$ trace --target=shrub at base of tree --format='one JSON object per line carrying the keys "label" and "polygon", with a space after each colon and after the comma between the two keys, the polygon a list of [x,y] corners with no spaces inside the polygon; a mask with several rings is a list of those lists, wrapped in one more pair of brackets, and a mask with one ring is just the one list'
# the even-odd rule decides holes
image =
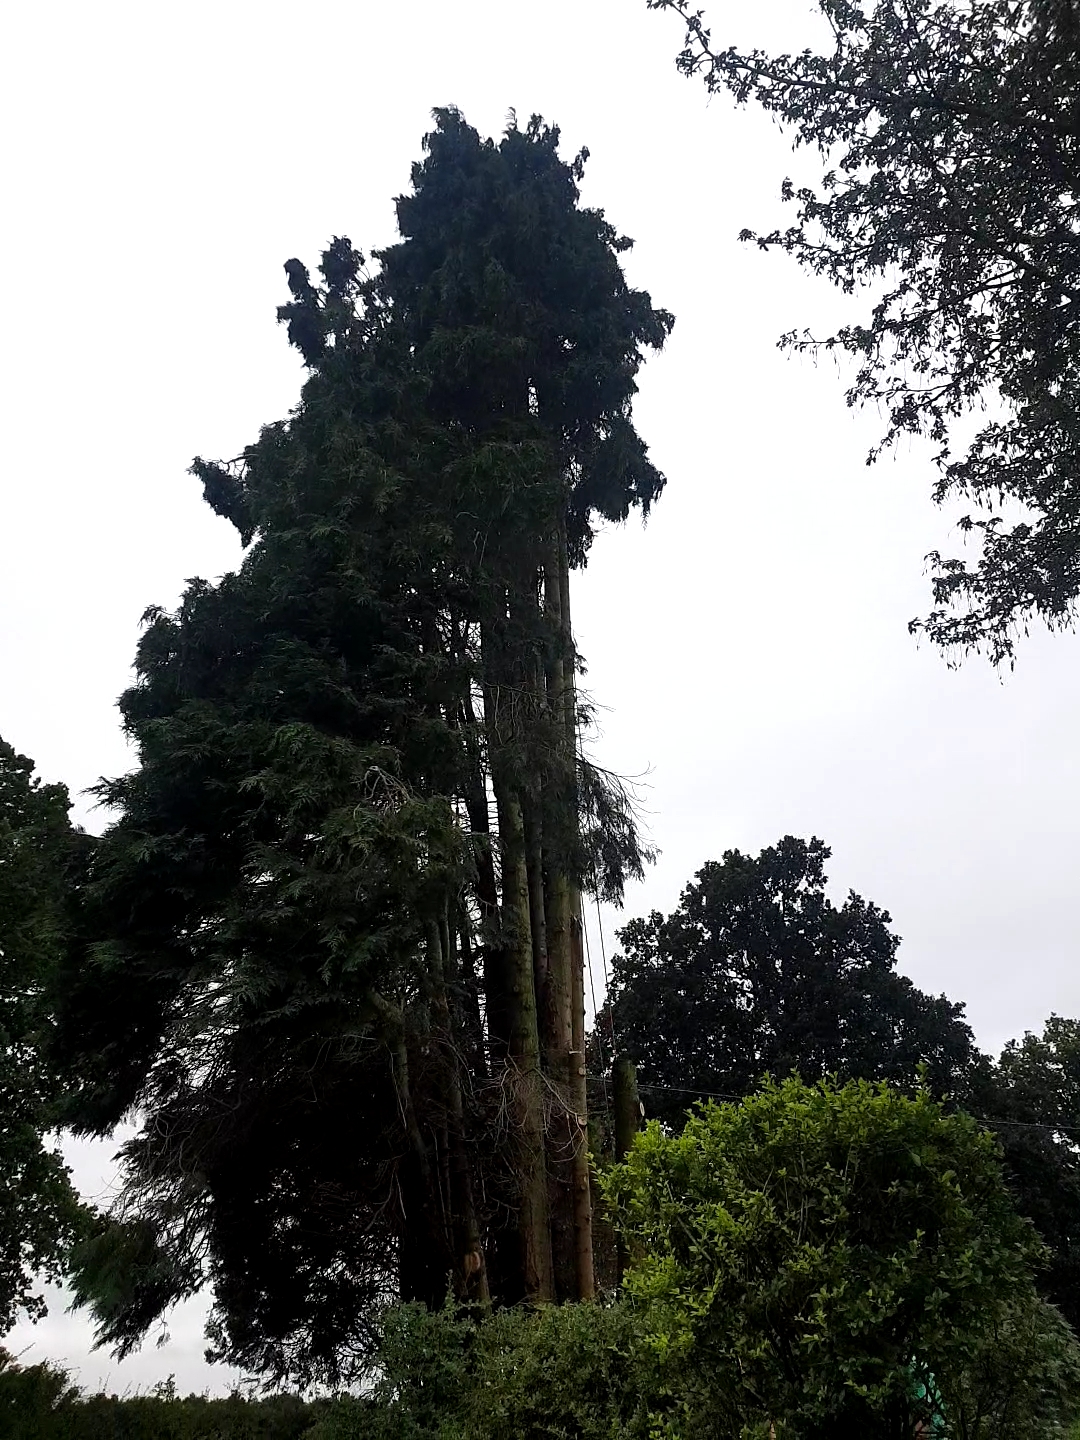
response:
{"label": "shrub at base of tree", "polygon": [[[1057,1436],[1080,1407],[1078,1346],[1067,1326],[1037,1298],[1032,1278],[1043,1251],[1032,1227],[1018,1216],[1006,1188],[996,1141],[967,1115],[947,1113],[925,1093],[909,1098],[885,1085],[824,1083],[811,1087],[790,1079],[736,1105],[702,1105],[679,1136],[665,1135],[655,1122],[638,1138],[625,1164],[613,1168],[603,1185],[618,1228],[635,1259],[625,1279],[628,1296],[642,1307],[647,1341],[661,1369],[681,1387],[668,1435],[813,1440],[910,1440],[919,1424],[966,1437]],[[944,1397],[946,1416],[935,1415],[934,1395]]]}
{"label": "shrub at base of tree", "polygon": [[[643,1343],[641,1321],[636,1307],[598,1302],[494,1312],[478,1324],[456,1306],[434,1313],[408,1306],[389,1315],[383,1337],[384,1376],[376,1396],[382,1401],[381,1420],[388,1428],[376,1431],[379,1440],[502,1440],[508,1437],[573,1437],[577,1440],[642,1440],[651,1434],[661,1390],[653,1358]],[[357,1412],[355,1428],[350,1428],[345,1410],[332,1410],[308,1440],[366,1440],[364,1412]]]}

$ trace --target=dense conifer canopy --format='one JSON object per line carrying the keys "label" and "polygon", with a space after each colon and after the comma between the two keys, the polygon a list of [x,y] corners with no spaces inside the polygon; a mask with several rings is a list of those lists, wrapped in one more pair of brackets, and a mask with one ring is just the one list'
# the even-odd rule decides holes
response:
{"label": "dense conifer canopy", "polygon": [[241,568],[215,585],[193,581],[175,615],[151,608],[121,713],[139,754],[135,771],[100,788],[115,817],[94,858],[89,943],[64,981],[59,1049],[72,1087],[69,1123],[98,1134],[135,1112],[144,1122],[125,1150],[125,1189],[110,1221],[81,1251],[78,1284],[108,1342],[130,1349],[173,1299],[212,1284],[217,1352],[265,1375],[336,1379],[364,1360],[376,1305],[395,1295],[439,1304],[450,1281],[461,1296],[587,1293],[588,1201],[571,1168],[584,1163],[584,1101],[570,1053],[583,999],[572,935],[581,884],[615,897],[644,858],[623,791],[579,757],[567,573],[586,558],[595,513],[614,520],[650,507],[663,487],[629,416],[642,350],[661,344],[672,321],[624,281],[617,256],[627,243],[576,195],[582,163],[559,160],[558,133],[537,120],[485,142],[454,111],[441,111],[398,210],[402,240],[369,263],[345,238],[332,241],[314,279],[297,260],[285,266],[292,299],[279,312],[310,371],[299,405],[230,463],[194,462],[210,505],[237,526],[248,548]]}

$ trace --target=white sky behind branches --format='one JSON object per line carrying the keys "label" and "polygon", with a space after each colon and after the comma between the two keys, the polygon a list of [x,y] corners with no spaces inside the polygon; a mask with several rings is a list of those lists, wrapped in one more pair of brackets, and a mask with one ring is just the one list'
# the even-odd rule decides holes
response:
{"label": "white sky behind branches", "polygon": [[[632,280],[678,317],[669,347],[646,367],[636,419],[669,483],[651,521],[605,531],[574,591],[575,626],[603,723],[596,758],[627,775],[646,775],[645,809],[661,862],[628,897],[626,916],[671,907],[697,867],[731,847],[754,851],[788,833],[827,841],[837,899],[850,887],[889,909],[904,940],[900,965],[921,987],[962,1000],[985,1048],[1080,1007],[1075,894],[1080,818],[1080,650],[1075,636],[1033,636],[1004,680],[976,659],[956,672],[907,636],[906,621],[930,607],[923,555],[960,544],[930,500],[930,447],[918,444],[865,469],[881,420],[844,408],[845,370],[780,355],[778,333],[804,325],[823,333],[856,309],[786,260],[737,243],[739,228],[775,224],[782,176],[815,172],[760,113],[739,112],[674,72],[680,27],[639,0],[552,0],[540,7],[495,0],[400,4],[203,0],[155,4],[40,2],[8,8],[0,72],[4,132],[2,398],[4,492],[0,523],[0,734],[75,792],[130,765],[113,703],[128,681],[142,610],[176,603],[187,576],[218,577],[241,557],[233,528],[211,513],[186,470],[193,456],[231,457],[297,400],[302,370],[275,319],[289,256],[313,264],[332,234],[347,234],[365,251],[393,239],[392,198],[404,189],[433,105],[456,104],[485,134],[536,111],[563,127],[565,156],[591,148],[583,195],[638,243],[625,261]],[[172,1342],[119,1365],[89,1348],[89,1326],[58,1299],[47,1321],[9,1336],[8,1346],[70,1363],[84,1386],[131,1390],[175,1372],[180,1389],[226,1389],[233,1376],[202,1365],[201,1307],[184,1307],[171,1321]],[[810,0],[715,0],[709,12],[717,40],[799,48],[815,35]],[[108,1185],[110,1145],[71,1148],[82,1188],[95,1196]],[[104,822],[81,797],[76,811],[92,829]]]}

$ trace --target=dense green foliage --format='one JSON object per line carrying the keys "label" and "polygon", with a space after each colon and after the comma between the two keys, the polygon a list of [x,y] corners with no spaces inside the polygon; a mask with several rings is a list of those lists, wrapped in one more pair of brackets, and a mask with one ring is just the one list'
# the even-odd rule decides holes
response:
{"label": "dense green foliage", "polygon": [[1029,1298],[1018,1305],[1004,1307],[980,1335],[960,1377],[943,1376],[942,1391],[945,1411],[951,1420],[952,1432],[964,1440],[1005,1440],[1016,1435],[1031,1440],[1060,1440],[1075,1436],[1074,1421],[1080,1401],[1080,1347],[1070,1326],[1050,1304]]}
{"label": "dense green foliage", "polygon": [[[793,1078],[735,1105],[707,1105],[695,1113],[679,1136],[666,1135],[654,1121],[605,1181],[605,1192],[634,1257],[626,1288],[646,1309],[655,1351],[673,1372],[688,1377],[689,1393],[679,1401],[684,1415],[672,1434],[763,1437],[774,1424],[778,1438],[908,1437],[930,1411],[914,1397],[913,1376],[929,1368],[943,1394],[962,1388],[972,1357],[1015,1312],[1035,1305],[1032,1270],[1041,1250],[1031,1227],[1017,1216],[1003,1180],[994,1140],[967,1116],[947,1113],[925,1093],[912,1098],[865,1082],[807,1087]],[[1077,1400],[1075,1354],[1072,1348],[1062,1374],[1063,1403]]]}
{"label": "dense green foliage", "polygon": [[989,1087],[982,1096],[981,1113],[991,1117],[1004,1151],[1006,1173],[1019,1210],[1032,1220],[1050,1252],[1039,1282],[1048,1297],[1060,1308],[1074,1327],[1080,1325],[1080,1155],[1076,1149],[1080,1134],[1080,1022],[1052,1016],[1040,1036],[1030,1034],[1007,1045],[991,1074]]}
{"label": "dense green foliage", "polygon": [[1019,1212],[1034,1223],[1048,1250],[1039,1275],[1040,1290],[1076,1326],[1080,1321],[1080,1178],[1075,1141],[1080,1135],[1080,1041],[1077,1022],[1052,1017],[1043,1034],[1009,1044],[997,1064],[976,1049],[960,1005],[924,994],[894,971],[898,946],[887,912],[853,894],[837,909],[825,895],[827,847],[787,836],[755,858],[732,851],[702,869],[672,914],[631,922],[620,934],[624,952],[614,957],[611,999],[599,1016],[592,1043],[598,1064],[612,1043],[634,1061],[647,1114],[680,1128],[694,1099],[712,1095],[733,1098],[753,1092],[767,1073],[779,1080],[794,1072],[807,1082],[830,1076],[886,1081],[909,1089],[923,1084],[996,1130],[1009,1186]]}
{"label": "dense green foliage", "polygon": [[479,1322],[450,1307],[431,1312],[410,1306],[387,1317],[380,1357],[385,1369],[374,1395],[375,1411],[362,1402],[340,1403],[321,1420],[310,1440],[360,1440],[375,1417],[385,1427],[385,1440],[500,1440],[506,1437],[572,1437],[576,1440],[628,1440],[649,1434],[651,1393],[655,1386],[655,1367],[639,1342],[640,1326],[636,1316],[625,1306],[592,1303],[497,1312]]}
{"label": "dense green foliage", "polygon": [[614,958],[611,996],[595,1027],[597,1040],[610,1033],[636,1064],[648,1114],[678,1124],[696,1094],[736,1098],[753,1090],[767,1072],[780,1079],[795,1071],[808,1082],[832,1075],[915,1085],[922,1074],[935,1093],[966,1094],[979,1056],[959,1005],[924,994],[895,970],[898,937],[890,930],[890,915],[852,892],[839,909],[826,896],[828,848],[820,841],[787,837],[753,857],[732,850],[700,871],[671,915],[632,921],[619,933],[623,952]]}
{"label": "dense green foliage", "polygon": [[[179,1398],[170,1383],[143,1397],[81,1396],[55,1368],[0,1363],[0,1434],[13,1440],[493,1440],[659,1440],[814,1440],[818,1436],[910,1440],[915,1422],[940,1406],[950,1434],[972,1440],[1062,1440],[1080,1401],[1080,1349],[1069,1327],[1033,1291],[1030,1268],[1039,1244],[1009,1204],[992,1138],[963,1115],[948,1115],[924,1093],[913,1100],[883,1086],[809,1087],[790,1080],[740,1104],[703,1108],[677,1140],[652,1125],[605,1182],[611,1206],[633,1257],[619,1301],[489,1310],[467,1305],[393,1307],[382,1315],[366,1394],[305,1403],[286,1394],[263,1400]],[[919,1377],[933,1398],[920,1400]]]}
{"label": "dense green foliage", "polygon": [[44,1139],[51,1120],[57,1081],[44,1056],[51,1022],[45,993],[73,927],[72,898],[85,842],[68,821],[69,799],[63,785],[45,785],[33,775],[33,763],[0,739],[0,1334],[10,1328],[20,1311],[40,1316],[45,1306],[33,1290],[40,1274],[57,1277],[84,1218],[58,1149]]}
{"label": "dense green foliage", "polygon": [[[755,102],[790,130],[796,144],[820,153],[823,172],[817,186],[784,183],[783,194],[797,212],[790,227],[744,237],[766,248],[781,248],[849,294],[870,285],[870,313],[822,339],[792,330],[784,342],[799,351],[845,350],[858,364],[848,403],[871,403],[889,418],[883,445],[904,434],[926,432],[936,444],[937,498],[956,496],[974,506],[960,528],[982,543],[977,563],[935,555],[934,609],[923,625],[944,646],[985,647],[996,661],[1012,655],[1016,629],[1036,615],[1055,627],[1071,622],[1080,588],[1080,546],[1075,517],[1075,477],[1080,447],[1076,389],[1080,373],[1080,271],[1074,218],[1080,190],[1080,30],[1072,0],[821,0],[823,48],[789,55],[739,49],[712,35],[691,0],[649,0],[650,7],[675,11],[686,25],[679,67],[741,103]],[[992,413],[960,454],[949,439],[955,421],[988,402]]]}
{"label": "dense green foliage", "polygon": [[[391,1316],[387,1327],[386,1370],[377,1394],[365,1400],[342,1399],[327,1407],[305,1440],[545,1440],[716,1440],[755,1440],[768,1434],[755,1419],[761,1408],[721,1388],[725,1378],[670,1344],[663,1314],[641,1300],[610,1305],[582,1305],[503,1312],[477,1324],[451,1308],[428,1313],[412,1306]],[[977,1314],[968,1315],[969,1352],[961,1370],[933,1383],[949,1422],[946,1434],[968,1440],[1066,1440],[1080,1397],[1080,1347],[1060,1316],[1029,1293],[983,1326]],[[855,1430],[860,1440],[884,1440],[893,1434],[910,1440],[914,1431],[885,1424]],[[913,1395],[909,1374],[904,1377],[905,1399]]]}
{"label": "dense green foliage", "polygon": [[151,610],[122,712],[139,764],[100,791],[117,817],[96,847],[86,912],[90,939],[58,986],[58,1057],[72,1090],[66,1118],[75,1129],[103,1134],[134,1110],[145,1123],[124,1151],[125,1189],[108,1225],[81,1249],[77,1285],[109,1343],[128,1350],[168,1304],[210,1282],[216,1298],[215,1351],[267,1376],[334,1380],[364,1364],[376,1310],[394,1296],[440,1304],[449,1282],[463,1300],[567,1297],[592,1291],[584,1078],[570,1061],[584,1028],[578,889],[586,883],[613,897],[643,860],[621,791],[579,759],[568,572],[586,559],[595,514],[613,520],[652,505],[663,485],[632,425],[630,409],[643,352],[663,342],[671,319],[625,283],[618,255],[627,246],[599,213],[578,206],[580,164],[558,158],[558,134],[537,121],[488,143],[450,111],[441,112],[398,211],[402,239],[369,266],[346,239],[332,242],[314,280],[297,260],[286,265],[292,299],[279,313],[310,371],[298,407],[227,465],[196,461],[208,502],[237,526],[248,547],[242,567],[216,585],[193,581],[175,615]]}
{"label": "dense green foliage", "polygon": [[308,1403],[290,1395],[253,1399],[239,1395],[213,1400],[198,1396],[178,1397],[170,1380],[151,1394],[122,1397],[106,1395],[83,1395],[60,1370],[46,1364],[22,1367],[0,1350],[0,1437],[4,1440],[298,1440],[309,1431],[325,1407],[324,1402]]}

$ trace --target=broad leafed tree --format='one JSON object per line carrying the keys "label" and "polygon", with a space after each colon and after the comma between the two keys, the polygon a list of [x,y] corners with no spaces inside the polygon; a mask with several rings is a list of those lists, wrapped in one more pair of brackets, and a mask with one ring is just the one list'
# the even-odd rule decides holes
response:
{"label": "broad leafed tree", "polygon": [[680,1126],[695,1098],[710,1094],[736,1099],[756,1089],[767,1073],[780,1081],[793,1072],[809,1083],[833,1074],[843,1079],[886,1080],[914,1088],[923,1076],[936,1093],[965,1094],[981,1060],[959,1004],[925,994],[895,970],[899,942],[888,913],[852,892],[839,908],[826,895],[828,849],[822,842],[786,837],[754,857],[732,850],[701,868],[670,917],[657,912],[621,930],[622,953],[614,958],[611,994],[592,1035],[597,1051],[612,1043],[636,1063],[646,1112]]}
{"label": "broad leafed tree", "polygon": [[[972,507],[959,526],[975,548],[966,558],[932,554],[934,607],[918,627],[947,649],[985,649],[997,663],[1012,656],[1017,635],[1035,617],[1056,628],[1073,623],[1080,586],[1080,534],[1076,521],[1080,431],[1076,400],[1080,369],[1080,48],[1073,0],[820,0],[824,45],[784,55],[727,45],[721,27],[688,0],[649,0],[650,7],[675,12],[685,26],[679,68],[741,104],[759,104],[801,147],[821,153],[822,172],[817,184],[783,183],[782,194],[795,213],[791,224],[769,232],[743,231],[743,239],[786,252],[848,294],[868,294],[866,316],[820,337],[793,328],[781,342],[801,353],[847,352],[856,366],[847,401],[872,405],[888,418],[882,446],[910,434],[928,434],[935,447],[937,499],[956,498]],[[957,421],[982,414],[973,439],[956,440]]]}
{"label": "broad leafed tree", "polygon": [[1050,1251],[1039,1281],[1048,1298],[1059,1307],[1074,1327],[1080,1325],[1080,1021],[1052,1016],[1040,1035],[1028,1034],[1006,1046],[980,1099],[979,1110],[991,1120],[1003,1149],[1006,1173],[1020,1212],[1032,1220]]}

